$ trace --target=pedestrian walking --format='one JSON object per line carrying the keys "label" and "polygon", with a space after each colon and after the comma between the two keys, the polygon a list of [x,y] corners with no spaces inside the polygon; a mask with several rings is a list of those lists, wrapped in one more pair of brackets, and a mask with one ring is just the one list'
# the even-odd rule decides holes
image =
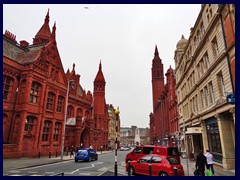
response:
{"label": "pedestrian walking", "polygon": [[210,169],[212,171],[212,175],[214,175],[213,159],[213,156],[208,149],[207,151],[206,149],[206,154],[205,154],[207,162],[207,166],[209,170]]}
{"label": "pedestrian walking", "polygon": [[74,151],[72,147],[70,150],[70,159],[73,155],[74,158]]}
{"label": "pedestrian walking", "polygon": [[207,161],[205,155],[204,155],[202,150],[200,150],[199,154],[197,156],[196,160],[196,164],[195,166],[198,172],[199,176],[205,176],[205,165],[208,169],[207,165]]}
{"label": "pedestrian walking", "polygon": [[103,146],[100,147],[101,152],[102,154]]}

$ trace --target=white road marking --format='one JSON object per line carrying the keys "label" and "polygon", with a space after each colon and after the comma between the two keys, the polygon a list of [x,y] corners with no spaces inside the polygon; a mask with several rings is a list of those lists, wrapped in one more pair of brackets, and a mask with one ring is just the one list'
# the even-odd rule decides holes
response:
{"label": "white road marking", "polygon": [[26,173],[35,174],[39,172],[33,171],[29,171]]}
{"label": "white road marking", "polygon": [[74,171],[73,171],[68,174],[73,174],[80,170],[85,169],[87,169],[95,167],[92,163],[90,167],[89,166],[87,167],[79,168]]}
{"label": "white road marking", "polygon": [[79,173],[79,175],[88,176],[92,175],[90,174],[92,173]]}
{"label": "white road marking", "polygon": [[19,169],[22,170],[27,170],[39,168],[47,166],[51,166],[57,164],[63,163],[67,163],[70,161],[63,161],[65,162],[60,162],[49,164],[42,165],[33,167],[25,168]]}
{"label": "white road marking", "polygon": [[22,171],[16,170],[11,170],[7,172],[11,173],[20,173]]}

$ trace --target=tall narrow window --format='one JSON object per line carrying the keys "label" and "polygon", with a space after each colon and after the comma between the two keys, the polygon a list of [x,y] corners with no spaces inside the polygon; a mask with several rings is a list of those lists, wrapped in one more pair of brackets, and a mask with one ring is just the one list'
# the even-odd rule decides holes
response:
{"label": "tall narrow window", "polygon": [[9,98],[12,93],[12,91],[13,79],[11,77],[5,76],[4,75],[3,82],[3,99],[6,99],[6,101],[9,95]]}
{"label": "tall narrow window", "polygon": [[28,116],[26,119],[24,131],[32,131],[34,126],[34,122],[36,119],[36,118],[32,116]]}
{"label": "tall narrow window", "polygon": [[51,122],[49,121],[45,121],[44,124],[42,136],[42,141],[49,141],[50,131],[51,126]]}
{"label": "tall narrow window", "polygon": [[195,107],[197,113],[198,111],[198,99],[196,98],[198,98],[196,94],[195,99]]}
{"label": "tall narrow window", "polygon": [[46,109],[50,110],[54,110],[54,104],[55,98],[55,94],[51,92],[49,92],[48,95]]}
{"label": "tall narrow window", "polygon": [[61,123],[57,122],[56,121],[54,131],[54,135],[53,140],[55,141],[59,141],[60,130],[61,128]]}
{"label": "tall narrow window", "polygon": [[213,104],[215,102],[214,98],[214,94],[212,82],[209,83],[210,97],[210,102]]}
{"label": "tall narrow window", "polygon": [[201,99],[202,111],[204,108],[204,94],[202,89],[201,91]]}
{"label": "tall narrow window", "polygon": [[217,74],[217,79],[219,91],[220,97],[225,96],[225,89],[223,77],[222,72],[221,72]]}
{"label": "tall narrow window", "polygon": [[212,42],[213,52],[214,56],[216,56],[216,58],[219,54],[219,48],[218,43],[216,37],[215,37]]}
{"label": "tall narrow window", "polygon": [[62,112],[64,103],[64,97],[62,96],[58,96],[57,108],[57,112]]}
{"label": "tall narrow window", "polygon": [[209,100],[208,96],[209,98],[208,91],[207,87],[208,86],[204,87],[205,101],[206,108],[207,107],[208,107],[209,104]]}
{"label": "tall narrow window", "polygon": [[207,53],[205,54],[203,59],[204,59],[205,68],[208,69],[210,66],[209,58]]}
{"label": "tall narrow window", "polygon": [[69,118],[73,117],[73,107],[72,106],[68,106],[67,111],[67,117]]}
{"label": "tall narrow window", "polygon": [[31,88],[29,102],[36,104],[38,103],[38,99],[40,92],[40,84],[36,82],[33,82]]}

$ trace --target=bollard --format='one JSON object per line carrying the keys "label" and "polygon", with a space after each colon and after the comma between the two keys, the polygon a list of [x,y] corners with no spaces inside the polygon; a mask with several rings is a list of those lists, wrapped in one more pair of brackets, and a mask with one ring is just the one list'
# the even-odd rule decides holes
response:
{"label": "bollard", "polygon": [[40,151],[38,154],[38,158],[40,158]]}
{"label": "bollard", "polygon": [[149,163],[149,176],[152,176],[152,165],[153,164]]}
{"label": "bollard", "polygon": [[128,170],[127,168],[128,172],[128,176],[131,176],[130,169],[130,161],[128,161]]}
{"label": "bollard", "polygon": [[51,158],[51,150],[49,153],[49,158]]}
{"label": "bollard", "polygon": [[56,150],[56,157],[58,157],[58,152]]}
{"label": "bollard", "polygon": [[173,168],[174,172],[174,175],[177,176],[178,176],[177,169],[177,167],[175,167]]}

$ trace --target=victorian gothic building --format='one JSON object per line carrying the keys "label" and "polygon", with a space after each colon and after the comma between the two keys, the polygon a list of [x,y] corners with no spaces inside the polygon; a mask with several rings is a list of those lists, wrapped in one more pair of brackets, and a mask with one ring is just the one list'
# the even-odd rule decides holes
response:
{"label": "victorian gothic building", "polygon": [[182,150],[187,152],[188,156],[196,157],[200,149],[205,151],[210,150],[214,157],[214,164],[221,166],[226,169],[235,169],[235,107],[234,102],[228,103],[228,97],[234,96],[235,88],[235,4],[203,4],[194,26],[191,29],[190,35],[187,40],[182,36],[181,40],[177,43],[177,47],[175,52],[176,82],[176,87],[178,102],[179,118],[179,122],[181,134],[184,138],[182,142]]}
{"label": "victorian gothic building", "polygon": [[177,146],[179,133],[178,119],[177,104],[177,99],[175,91],[175,77],[174,70],[170,67],[165,75],[166,77],[166,83],[164,86],[164,71],[162,61],[162,59],[160,59],[157,46],[155,48],[154,58],[152,61],[152,87],[153,107],[153,111],[150,115],[150,143],[156,144],[164,146],[168,145],[169,146]]}
{"label": "victorian gothic building", "polygon": [[[80,83],[80,75],[76,74],[74,63],[71,71],[64,72],[56,41],[56,23],[54,23],[51,32],[49,25],[49,11],[45,18],[44,23],[33,39],[32,45],[23,39],[19,44],[16,40],[16,36],[6,30],[3,36],[3,158],[13,157],[36,156],[40,154],[47,155],[51,152],[60,154],[64,137],[64,148],[72,146],[76,148],[82,143],[84,147],[91,144],[93,148],[98,149],[102,146],[108,149],[108,123],[109,119],[105,97],[105,82],[101,62],[94,82],[94,89],[93,94],[89,91],[85,92]],[[63,127],[66,123],[66,129]]]}

